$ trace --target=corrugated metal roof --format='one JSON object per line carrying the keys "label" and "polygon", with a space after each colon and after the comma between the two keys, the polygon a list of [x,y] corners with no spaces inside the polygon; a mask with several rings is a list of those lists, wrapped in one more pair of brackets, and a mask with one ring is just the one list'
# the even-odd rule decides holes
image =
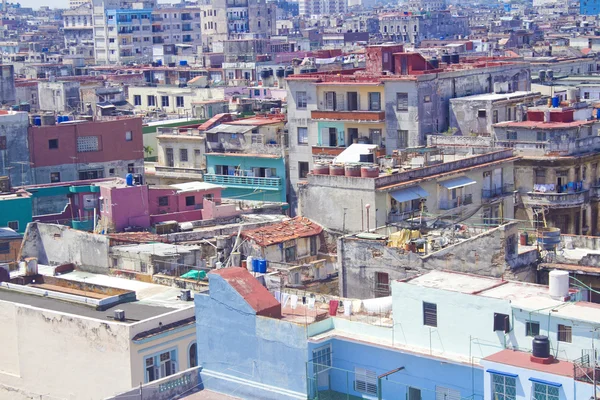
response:
{"label": "corrugated metal roof", "polygon": [[241,134],[252,131],[257,126],[242,125],[238,125],[222,124],[210,129],[205,133],[213,134],[222,133]]}

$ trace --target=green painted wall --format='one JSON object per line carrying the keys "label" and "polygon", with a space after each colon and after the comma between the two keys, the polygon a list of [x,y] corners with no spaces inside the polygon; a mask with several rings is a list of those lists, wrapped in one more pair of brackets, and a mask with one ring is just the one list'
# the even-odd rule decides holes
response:
{"label": "green painted wall", "polygon": [[325,122],[318,122],[318,141],[317,146],[326,146],[329,142],[329,138],[323,137],[323,130],[326,128],[334,128],[337,130],[338,142],[338,146],[345,146],[345,129],[344,122],[336,122],[329,121]]}
{"label": "green painted wall", "polygon": [[18,197],[9,199],[5,198],[0,201],[0,227],[7,227],[9,221],[19,221],[18,231],[20,233],[24,233],[28,223],[32,221],[33,214],[32,213],[32,198],[28,197]]}

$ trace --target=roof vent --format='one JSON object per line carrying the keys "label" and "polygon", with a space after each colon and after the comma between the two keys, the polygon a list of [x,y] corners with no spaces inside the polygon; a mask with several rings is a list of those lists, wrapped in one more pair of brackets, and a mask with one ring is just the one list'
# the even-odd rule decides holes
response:
{"label": "roof vent", "polygon": [[120,309],[118,309],[114,311],[114,320],[119,321],[125,321],[125,311]]}

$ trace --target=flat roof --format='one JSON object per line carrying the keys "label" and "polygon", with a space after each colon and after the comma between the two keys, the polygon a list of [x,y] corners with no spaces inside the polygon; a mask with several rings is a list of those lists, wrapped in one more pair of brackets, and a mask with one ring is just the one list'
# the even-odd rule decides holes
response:
{"label": "flat roof", "polygon": [[451,99],[451,101],[458,100],[483,100],[488,101],[505,100],[527,96],[536,95],[542,95],[538,92],[528,91],[516,91],[518,92],[506,93],[489,93],[473,95],[461,97],[459,98]]}
{"label": "flat roof", "polygon": [[136,253],[142,253],[151,254],[159,256],[177,256],[187,254],[194,250],[200,249],[200,246],[192,246],[188,245],[184,246],[165,243],[144,243],[140,244],[132,244],[115,246],[111,247],[112,250]]}
{"label": "flat roof", "polygon": [[493,287],[498,283],[498,279],[459,273],[454,273],[446,271],[435,270],[406,281],[407,283],[424,287],[453,291],[468,294],[472,294]]}
{"label": "flat roof", "polygon": [[169,185],[177,190],[178,188],[178,193],[182,193],[202,190],[206,190],[222,188],[224,187],[222,186],[206,182],[200,182],[196,181],[194,182],[189,182],[178,184]]}
{"label": "flat roof", "polygon": [[42,296],[32,295],[6,289],[0,288],[0,301],[6,301],[35,307],[63,313],[65,313],[107,321],[113,321],[114,311],[118,309],[125,311],[126,323],[133,323],[154,317],[174,311],[174,309],[165,307],[145,305],[138,301],[134,302],[118,304],[103,311],[98,311],[93,307]]}
{"label": "flat roof", "polygon": [[574,369],[574,364],[570,362],[557,360],[549,364],[544,364],[533,362],[531,360],[531,355],[532,354],[520,351],[506,349],[484,358],[483,360],[512,366],[557,375],[572,377]]}

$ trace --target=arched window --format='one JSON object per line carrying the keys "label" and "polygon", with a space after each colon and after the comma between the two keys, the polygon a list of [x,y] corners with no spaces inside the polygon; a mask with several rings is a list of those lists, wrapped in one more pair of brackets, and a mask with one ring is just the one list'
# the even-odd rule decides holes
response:
{"label": "arched window", "polygon": [[189,347],[188,353],[189,361],[189,367],[192,368],[198,366],[198,365],[197,345],[194,341]]}

